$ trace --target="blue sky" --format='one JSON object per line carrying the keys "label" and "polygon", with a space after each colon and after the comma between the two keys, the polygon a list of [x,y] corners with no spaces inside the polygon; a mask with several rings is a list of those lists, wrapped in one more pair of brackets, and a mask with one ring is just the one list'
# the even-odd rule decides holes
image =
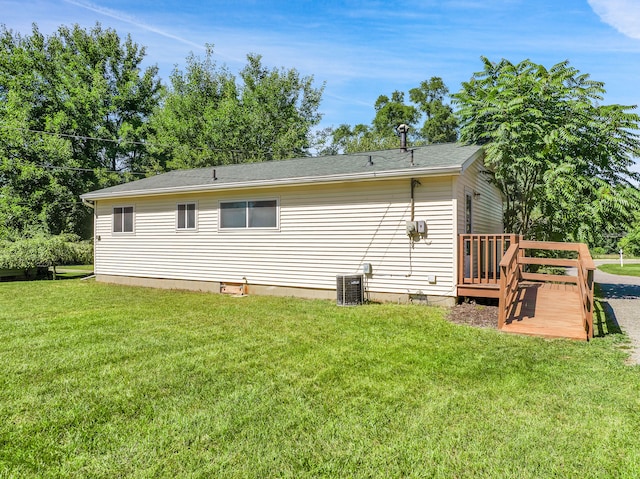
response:
{"label": "blue sky", "polygon": [[373,1],[238,1],[234,2],[177,0],[0,0],[0,23],[17,32],[28,34],[34,21],[43,33],[51,33],[61,24],[91,27],[97,22],[114,29],[123,36],[129,32],[136,43],[147,47],[147,63],[159,65],[161,77],[166,80],[174,66],[183,67],[188,53],[204,54],[204,43],[214,43],[217,61],[235,72],[241,69],[249,52],[262,54],[264,64],[273,67],[297,68],[303,75],[313,75],[318,85],[327,83],[320,111],[324,114],[322,126],[371,122],[374,115],[373,104],[378,96],[397,90],[406,91],[433,76],[441,76],[452,92],[459,91],[461,83],[481,68],[480,56],[517,62],[527,58],[547,66],[566,60],[581,71],[606,84],[606,103],[640,104],[640,0],[433,0],[393,2]]}

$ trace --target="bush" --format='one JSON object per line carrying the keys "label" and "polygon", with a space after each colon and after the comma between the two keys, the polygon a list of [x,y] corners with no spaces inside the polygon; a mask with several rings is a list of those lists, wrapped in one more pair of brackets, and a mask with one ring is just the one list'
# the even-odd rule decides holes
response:
{"label": "bush", "polygon": [[621,239],[618,245],[623,251],[625,255],[630,256],[640,256],[640,225],[636,225],[626,236]]}
{"label": "bush", "polygon": [[55,266],[75,263],[88,264],[92,263],[93,247],[91,242],[79,242],[77,236],[64,234],[60,235],[47,237],[43,236],[13,241],[0,241],[0,268],[9,269],[28,269],[40,266]]}
{"label": "bush", "polygon": [[85,241],[71,242],[67,244],[72,249],[72,258],[67,264],[93,264],[93,242],[89,240]]}

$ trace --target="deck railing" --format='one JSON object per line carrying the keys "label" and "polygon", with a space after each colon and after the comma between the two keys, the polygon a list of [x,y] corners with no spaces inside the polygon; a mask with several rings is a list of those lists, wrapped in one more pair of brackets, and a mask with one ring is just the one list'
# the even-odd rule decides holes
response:
{"label": "deck railing", "polygon": [[500,281],[500,270],[499,265],[505,253],[510,246],[519,241],[519,236],[514,234],[460,234],[459,239],[458,250],[459,254],[458,267],[458,274],[459,284],[493,284],[498,285]]}
{"label": "deck railing", "polygon": [[[593,337],[593,294],[594,282],[593,278],[595,267],[587,246],[581,243],[540,242],[521,240],[511,245],[501,260],[500,265],[499,327],[502,327],[513,306],[518,287],[519,281],[540,281],[545,282],[568,283],[577,285],[581,300],[583,324],[589,340]],[[549,251],[568,251],[577,253],[575,259],[525,256],[526,250]],[[561,275],[535,272],[531,272],[530,265],[558,267],[571,267],[576,269],[576,275]]]}
{"label": "deck railing", "polygon": [[518,256],[519,252],[518,243],[514,243],[509,248],[504,255],[499,265],[500,271],[500,288],[498,318],[498,329],[501,329],[509,315],[511,308],[515,305],[515,300],[518,290],[518,286],[521,279],[521,270],[518,264]]}

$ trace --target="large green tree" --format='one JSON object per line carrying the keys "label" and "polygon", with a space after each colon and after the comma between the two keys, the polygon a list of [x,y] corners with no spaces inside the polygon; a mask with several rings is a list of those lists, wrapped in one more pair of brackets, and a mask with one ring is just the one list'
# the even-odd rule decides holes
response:
{"label": "large green tree", "polygon": [[430,79],[421,82],[420,86],[409,91],[411,101],[418,105],[418,109],[425,114],[425,119],[420,132],[421,137],[427,144],[436,143],[440,143],[453,142],[457,140],[457,131],[458,127],[457,120],[450,105],[446,104],[445,100],[449,93],[448,89],[440,77],[431,77]]}
{"label": "large green tree", "polygon": [[141,141],[144,137],[147,118],[158,102],[160,85],[156,67],[140,69],[145,52],[128,37],[123,40],[112,30],[97,25],[88,31],[76,25],[70,28],[63,26],[50,36],[42,35],[35,24],[30,35],[22,36],[4,28],[0,32],[0,226],[0,235],[13,235],[36,231],[53,234],[72,232],[86,235],[92,213],[79,202],[78,195],[89,190],[123,181],[123,174],[135,169],[146,152]]}
{"label": "large green tree", "polygon": [[319,123],[321,116],[317,111],[324,87],[315,88],[313,77],[303,77],[294,69],[269,69],[264,66],[259,55],[247,55],[247,63],[237,78],[214,61],[212,47],[208,46],[205,57],[188,56],[185,72],[176,68],[173,72],[161,107],[157,108],[152,118],[150,142],[153,146],[153,158],[146,168],[152,170],[198,167],[252,161],[276,160],[308,154],[312,139],[312,127]]}
{"label": "large green tree", "polygon": [[592,80],[564,61],[548,69],[528,60],[515,64],[503,59],[498,64],[482,58],[484,70],[473,75],[453,97],[459,108],[462,141],[486,144],[486,161],[492,172],[492,179],[504,194],[505,202],[504,220],[505,230],[538,239],[585,241],[596,245],[604,233],[621,229],[632,220],[634,210],[640,206],[640,195],[633,185],[639,176],[631,170],[634,155],[640,153],[638,130],[639,116],[631,111],[633,107],[602,104],[605,84]]}
{"label": "large green tree", "polygon": [[429,80],[421,82],[420,86],[409,91],[409,96],[412,104],[406,104],[404,92],[394,91],[391,96],[380,95],[374,105],[375,115],[370,125],[359,124],[352,127],[344,123],[331,131],[332,145],[323,150],[330,153],[341,152],[350,153],[383,149],[397,148],[399,144],[398,136],[396,132],[398,125],[405,124],[409,126],[408,145],[419,145],[457,141],[457,120],[450,105],[444,103],[449,91],[440,77],[433,77]]}

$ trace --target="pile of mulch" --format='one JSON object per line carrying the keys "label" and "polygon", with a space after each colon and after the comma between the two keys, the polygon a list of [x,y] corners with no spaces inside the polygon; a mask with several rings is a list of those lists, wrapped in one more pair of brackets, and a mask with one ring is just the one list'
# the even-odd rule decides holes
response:
{"label": "pile of mulch", "polygon": [[477,327],[490,328],[496,329],[498,320],[498,307],[492,305],[478,304],[474,302],[464,302],[453,307],[447,316],[448,321],[458,324],[463,324]]}

